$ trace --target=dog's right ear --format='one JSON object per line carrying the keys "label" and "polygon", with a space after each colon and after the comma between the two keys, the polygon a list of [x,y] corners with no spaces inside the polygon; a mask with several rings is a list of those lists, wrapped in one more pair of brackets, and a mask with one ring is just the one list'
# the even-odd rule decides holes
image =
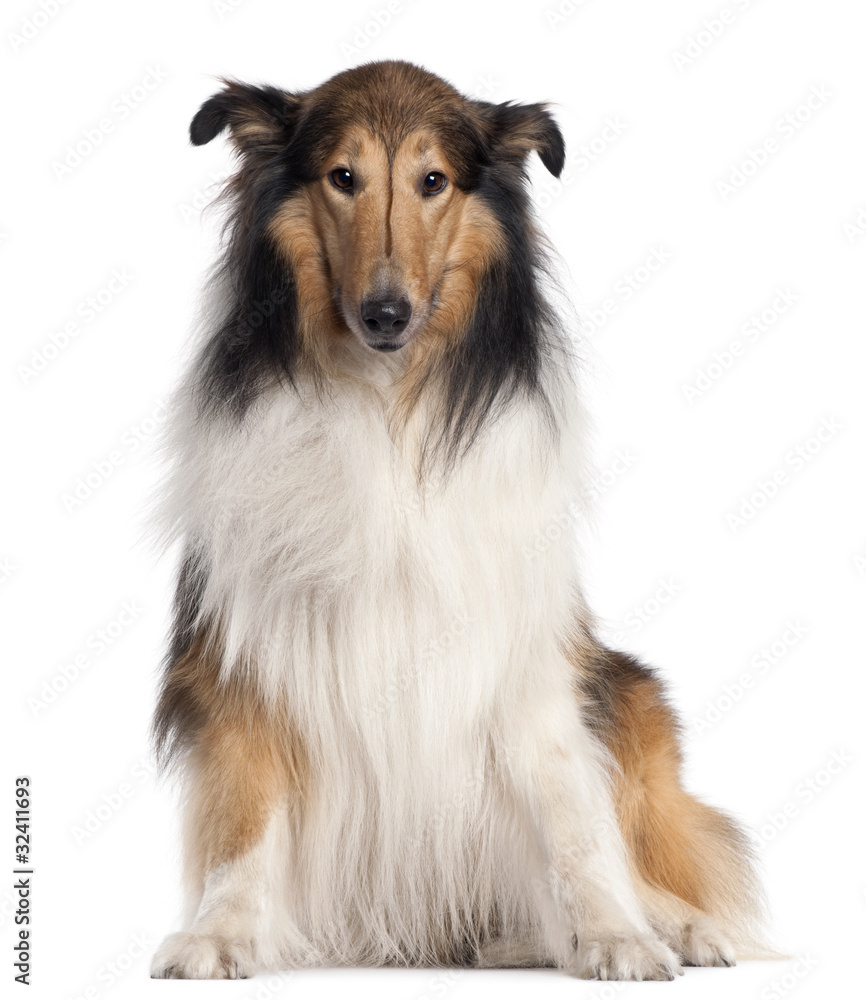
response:
{"label": "dog's right ear", "polygon": [[253,86],[230,80],[224,80],[225,89],[207,100],[195,115],[190,125],[190,140],[196,146],[208,143],[228,127],[235,147],[241,153],[278,150],[288,143],[299,114],[301,101],[299,97],[270,86]]}

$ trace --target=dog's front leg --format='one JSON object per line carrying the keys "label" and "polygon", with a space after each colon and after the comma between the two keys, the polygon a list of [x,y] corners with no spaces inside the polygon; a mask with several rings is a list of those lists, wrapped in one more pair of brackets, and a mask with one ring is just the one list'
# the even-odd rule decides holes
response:
{"label": "dog's front leg", "polygon": [[151,978],[190,979],[243,979],[253,976],[259,967],[258,938],[264,908],[262,903],[269,891],[265,871],[267,853],[258,846],[239,858],[222,864],[206,875],[204,887],[196,914],[188,930],[170,934],[164,939],[153,958],[151,968]]}
{"label": "dog's front leg", "polygon": [[520,808],[541,859],[543,874],[538,890],[552,948],[562,962],[564,945],[576,950],[572,963],[579,977],[597,979],[669,980],[682,971],[677,956],[653,933],[642,912],[629,875],[626,851],[615,815],[601,749],[579,715],[573,691],[564,703],[562,691],[559,698],[547,699],[531,714],[523,714],[508,748],[508,765]]}
{"label": "dog's front leg", "polygon": [[216,979],[251,977],[261,965],[263,948],[270,950],[271,924],[283,890],[291,800],[298,797],[300,777],[299,753],[293,751],[286,727],[244,705],[231,704],[228,698],[203,726],[184,771],[187,799],[184,821],[185,873],[192,919],[185,931],[169,935],[156,952],[150,969],[153,978]]}

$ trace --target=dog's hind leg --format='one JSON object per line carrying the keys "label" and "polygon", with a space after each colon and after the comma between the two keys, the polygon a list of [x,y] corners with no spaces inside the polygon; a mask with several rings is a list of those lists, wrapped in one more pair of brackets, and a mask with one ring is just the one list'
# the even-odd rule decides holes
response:
{"label": "dog's hind leg", "polygon": [[700,801],[681,786],[682,756],[679,741],[680,727],[657,674],[630,656],[599,647],[579,664],[584,692],[591,697],[597,731],[619,765],[614,774],[614,798],[619,821],[647,915],[686,963],[694,965],[732,965],[736,953],[742,957],[766,951],[760,942],[764,903],[754,870],[750,843],[734,821],[722,812]]}
{"label": "dog's hind leg", "polygon": [[734,948],[715,919],[671,893],[637,879],[637,891],[646,915],[655,932],[672,948],[684,965],[705,967],[714,966],[731,966],[736,964]]}

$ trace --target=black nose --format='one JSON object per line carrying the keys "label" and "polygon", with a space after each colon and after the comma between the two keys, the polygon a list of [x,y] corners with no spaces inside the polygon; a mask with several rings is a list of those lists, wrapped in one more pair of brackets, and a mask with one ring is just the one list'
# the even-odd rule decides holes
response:
{"label": "black nose", "polygon": [[404,298],[365,298],[361,305],[361,314],[363,321],[368,329],[373,332],[386,335],[397,335],[405,329],[411,316],[412,310],[410,302]]}

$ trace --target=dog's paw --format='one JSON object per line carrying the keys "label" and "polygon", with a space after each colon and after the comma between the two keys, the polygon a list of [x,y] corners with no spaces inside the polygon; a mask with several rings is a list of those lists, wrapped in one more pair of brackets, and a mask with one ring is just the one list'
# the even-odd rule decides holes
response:
{"label": "dog's paw", "polygon": [[736,964],[734,949],[717,924],[710,916],[703,916],[684,927],[682,934],[682,944],[680,950],[685,965],[704,967],[732,966]]}
{"label": "dog's paw", "polygon": [[671,980],[682,971],[679,960],[672,950],[660,940],[652,936],[636,933],[632,935],[614,934],[578,941],[576,971],[579,978],[603,980]]}
{"label": "dog's paw", "polygon": [[228,939],[213,935],[202,935],[186,932],[171,934],[162,942],[153,959],[151,966],[151,978],[162,979],[247,979],[255,974],[253,951],[250,942],[238,939]]}

